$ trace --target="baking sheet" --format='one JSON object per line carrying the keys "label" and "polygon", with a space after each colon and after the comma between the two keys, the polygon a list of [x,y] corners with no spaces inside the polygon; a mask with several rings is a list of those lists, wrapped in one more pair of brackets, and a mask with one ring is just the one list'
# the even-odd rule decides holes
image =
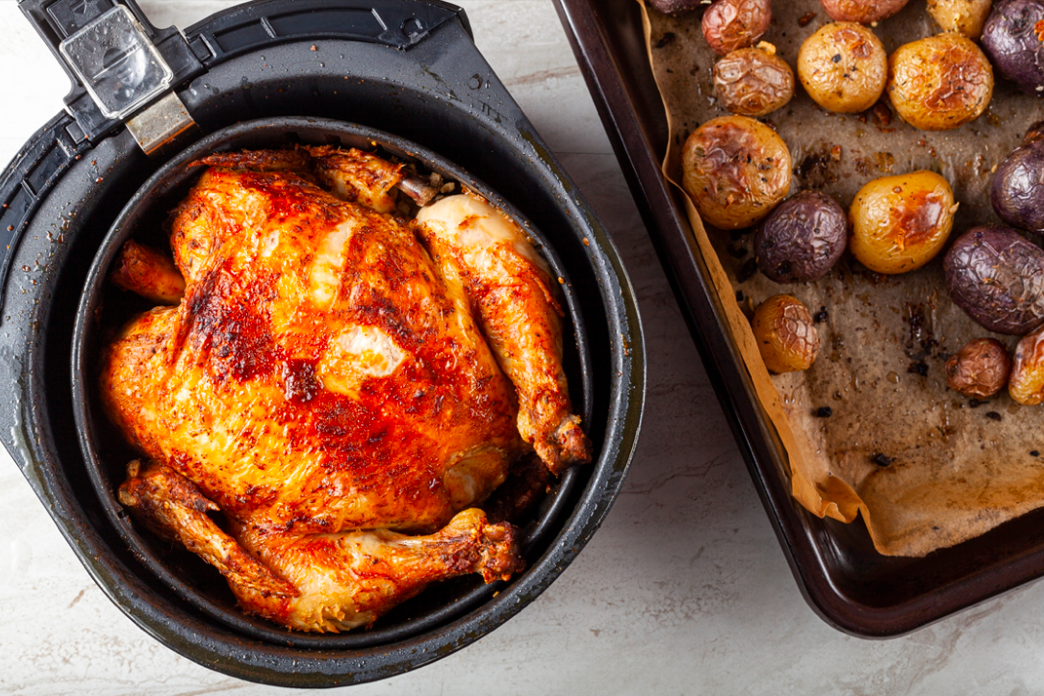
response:
{"label": "baking sheet", "polygon": [[[981,404],[946,389],[942,368],[946,358],[971,338],[993,335],[1011,349],[1017,339],[986,332],[951,303],[943,286],[941,256],[921,270],[899,276],[872,274],[846,255],[831,274],[815,283],[779,285],[752,271],[751,234],[705,229],[685,196],[690,220],[758,393],[787,451],[794,497],[813,513],[851,522],[861,511],[877,548],[883,554],[918,556],[972,537],[1044,503],[1044,443],[1038,433],[1043,411],[1038,407],[1020,407],[1004,392]],[[846,209],[860,187],[872,178],[924,169],[939,172],[949,181],[960,204],[951,240],[976,223],[998,222],[988,202],[991,169],[1018,144],[1027,126],[1044,116],[1041,100],[1024,95],[999,80],[988,112],[957,130],[939,133],[921,132],[901,122],[884,101],[864,114],[842,115],[823,111],[799,88],[789,105],[763,119],[777,129],[791,150],[795,171],[791,193],[808,187],[833,195]],[[686,137],[699,123],[727,113],[712,96],[711,69],[716,57],[703,40],[698,12],[674,18],[642,7],[650,61],[666,108],[672,136],[663,169],[671,181],[680,181],[680,151]],[[821,353],[810,371],[770,377],[760,358],[746,317],[754,305],[779,292],[796,295],[820,318]],[[773,3],[774,20],[764,37],[793,68],[801,42],[829,20],[817,0]],[[922,3],[915,0],[900,13],[873,28],[889,53],[902,44],[940,31]],[[833,414],[825,419],[814,414],[827,405]]]}

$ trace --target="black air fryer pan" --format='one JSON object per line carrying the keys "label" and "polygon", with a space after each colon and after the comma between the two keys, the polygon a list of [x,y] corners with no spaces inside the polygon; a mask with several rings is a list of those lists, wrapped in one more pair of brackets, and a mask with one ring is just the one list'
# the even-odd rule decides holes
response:
{"label": "black air fryer pan", "polygon": [[[0,387],[11,393],[12,408],[0,413],[0,437],[78,557],[105,592],[133,621],[169,647],[207,667],[246,679],[287,686],[332,686],[386,678],[444,657],[500,625],[541,593],[568,565],[601,523],[621,485],[636,441],[644,396],[644,355],[637,309],[624,269],[602,226],[476,49],[461,9],[415,0],[255,2],[216,15],[184,31],[154,29],[132,2],[114,10],[110,1],[22,0],[20,7],[63,61],[75,84],[66,108],[31,138],[0,178],[0,291]],[[167,206],[192,180],[183,163],[209,151],[243,147],[288,146],[298,142],[362,145],[419,162],[477,189],[520,218],[568,283],[566,297],[576,342],[569,342],[571,386],[596,449],[596,462],[561,478],[525,531],[528,568],[509,582],[486,586],[472,577],[439,584],[380,619],[372,629],[337,635],[291,633],[240,613],[220,577],[196,558],[137,532],[112,498],[120,449],[92,402],[90,359],[100,340],[92,333],[107,311],[104,269],[119,243]],[[82,324],[74,333],[77,308],[83,304]],[[161,88],[142,96],[151,79]],[[124,24],[103,27],[113,16]]]}

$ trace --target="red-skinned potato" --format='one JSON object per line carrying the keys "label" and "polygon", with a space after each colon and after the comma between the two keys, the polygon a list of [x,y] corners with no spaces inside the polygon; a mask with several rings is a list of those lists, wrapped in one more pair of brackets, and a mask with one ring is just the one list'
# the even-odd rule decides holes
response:
{"label": "red-skinned potato", "polygon": [[737,49],[753,46],[767,30],[771,20],[771,0],[715,0],[706,10],[701,21],[702,32],[710,48],[719,55],[724,56]]}
{"label": "red-skinned potato", "polygon": [[883,20],[897,13],[907,4],[908,0],[821,0],[821,4],[829,17],[836,21],[869,24]]}
{"label": "red-skinned potato", "polygon": [[730,53],[716,63],[713,69],[714,92],[724,107],[732,113],[753,117],[764,116],[786,105],[794,94],[794,75],[787,63],[775,54],[775,47],[763,42],[756,47],[739,49]]}
{"label": "red-skinned potato", "polygon": [[702,219],[718,228],[731,230],[750,226],[761,220],[785,197],[791,182],[792,160],[788,149],[778,134],[763,123],[744,116],[725,116],[708,121],[691,133],[682,149],[683,186],[692,198]]}
{"label": "red-skinned potato", "polygon": [[992,338],[979,338],[971,341],[946,361],[944,370],[948,387],[966,396],[982,398],[988,398],[1000,391],[1007,384],[1011,370],[1011,360],[1004,345]]}

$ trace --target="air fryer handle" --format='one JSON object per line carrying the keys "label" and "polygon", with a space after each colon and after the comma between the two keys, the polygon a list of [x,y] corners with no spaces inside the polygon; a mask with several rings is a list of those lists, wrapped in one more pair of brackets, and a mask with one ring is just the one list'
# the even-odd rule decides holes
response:
{"label": "air fryer handle", "polygon": [[71,90],[64,100],[68,111],[75,119],[83,137],[94,142],[115,130],[122,122],[103,113],[58,48],[62,42],[117,5],[125,6],[141,25],[148,39],[156,48],[173,73],[171,84],[176,85],[204,71],[200,56],[196,53],[176,27],[158,29],[152,25],[134,0],[19,0],[19,7],[40,35],[69,76],[72,83]]}

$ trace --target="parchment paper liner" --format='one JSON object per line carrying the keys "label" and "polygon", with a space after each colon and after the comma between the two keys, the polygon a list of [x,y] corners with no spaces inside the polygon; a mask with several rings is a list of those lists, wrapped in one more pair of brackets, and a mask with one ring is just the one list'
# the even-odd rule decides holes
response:
{"label": "parchment paper liner", "polygon": [[[877,550],[886,555],[920,556],[970,538],[1044,504],[1044,443],[1039,433],[1044,407],[1020,407],[1004,392],[981,405],[945,389],[944,360],[973,337],[994,336],[1013,349],[1017,338],[987,333],[952,304],[944,288],[940,257],[919,271],[889,278],[868,272],[846,254],[833,273],[815,283],[779,285],[756,273],[750,278],[752,235],[706,230],[688,196],[682,192],[689,220],[755,389],[786,451],[793,497],[815,515],[850,522],[861,512]],[[836,115],[820,109],[799,87],[791,104],[765,118],[788,143],[796,169],[791,193],[811,187],[834,196],[847,209],[861,185],[879,176],[931,169],[949,179],[960,206],[951,240],[973,225],[997,221],[988,201],[990,170],[1019,143],[1028,125],[1044,117],[1041,100],[1021,94],[999,80],[988,113],[953,132],[927,133],[903,124],[884,104],[863,115]],[[715,58],[702,37],[699,12],[674,18],[663,15],[642,5],[646,45],[670,125],[670,145],[663,164],[664,175],[677,187],[680,180],[680,151],[686,137],[699,123],[727,113],[714,101],[710,72]],[[829,318],[817,324],[822,344],[818,360],[808,372],[770,377],[759,355],[745,311],[778,292],[795,295],[816,315],[824,307]],[[793,68],[801,42],[829,20],[817,0],[775,1],[771,28],[764,37]],[[922,3],[914,0],[901,12],[874,29],[889,54],[904,43],[939,32]],[[833,409],[828,419],[814,415],[822,405]]]}

